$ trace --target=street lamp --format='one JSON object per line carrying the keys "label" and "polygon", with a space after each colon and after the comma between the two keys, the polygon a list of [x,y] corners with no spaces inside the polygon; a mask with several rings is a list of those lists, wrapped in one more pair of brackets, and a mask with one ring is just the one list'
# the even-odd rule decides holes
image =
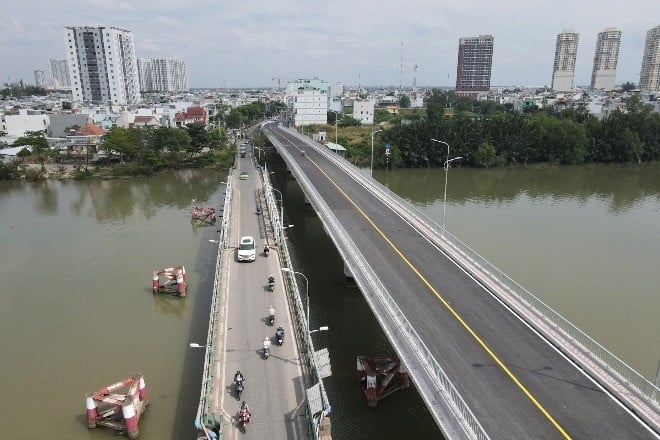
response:
{"label": "street lamp", "polygon": [[257,149],[259,151],[258,156],[258,162],[261,162],[261,153],[262,149],[261,148],[256,146],[257,145],[253,145],[253,148]]}
{"label": "street lamp", "polygon": [[371,132],[371,156],[370,173],[370,177],[374,176],[373,175],[373,163],[374,141],[374,134],[382,131],[384,130],[376,130]]}
{"label": "street lamp", "polygon": [[306,327],[308,331],[309,329],[310,320],[309,311],[309,295],[308,291],[309,285],[307,277],[302,273],[300,272],[294,271],[289,268],[281,268],[282,272],[289,272],[295,274],[300,275],[305,279],[306,285],[306,314],[307,325]]}
{"label": "street lamp", "polygon": [[335,139],[335,144],[339,143],[338,142],[338,130],[337,128],[338,124],[338,120],[339,112],[333,110],[329,110],[334,113],[335,113],[335,125],[336,131],[335,129],[336,134]]}
{"label": "street lamp", "polygon": [[310,330],[309,333],[310,334],[317,332],[324,331],[328,331],[329,329],[329,327],[327,326],[322,326],[318,328],[320,329]]}
{"label": "street lamp", "polygon": [[444,164],[445,174],[444,194],[443,201],[443,210],[442,223],[443,235],[445,231],[445,222],[446,204],[447,184],[448,174],[448,170],[450,163],[456,160],[463,159],[460,156],[455,158],[449,159],[449,144],[446,142],[438,140],[432,138],[431,140],[435,142],[443,144],[447,146],[447,159]]}

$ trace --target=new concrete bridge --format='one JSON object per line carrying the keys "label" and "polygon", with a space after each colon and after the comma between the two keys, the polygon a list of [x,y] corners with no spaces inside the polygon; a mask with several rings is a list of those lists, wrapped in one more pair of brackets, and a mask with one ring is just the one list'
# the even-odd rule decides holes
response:
{"label": "new concrete bridge", "polygon": [[401,199],[322,145],[287,128],[269,122],[261,127],[304,191],[395,349],[406,366],[415,385],[447,439],[647,439],[660,438],[659,388],[641,376],[493,266]]}

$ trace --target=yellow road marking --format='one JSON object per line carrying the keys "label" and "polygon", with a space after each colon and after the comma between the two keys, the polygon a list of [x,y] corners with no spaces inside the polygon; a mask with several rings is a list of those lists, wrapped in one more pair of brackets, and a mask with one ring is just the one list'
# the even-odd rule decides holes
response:
{"label": "yellow road marking", "polygon": [[395,252],[449,311],[506,374],[550,422],[562,435],[566,439],[571,439],[571,437],[539,402],[492,350],[476,333],[441,295],[385,234],[370,218],[334,180],[314,161],[309,156],[305,156],[331,183],[355,208],[376,231],[390,246]]}

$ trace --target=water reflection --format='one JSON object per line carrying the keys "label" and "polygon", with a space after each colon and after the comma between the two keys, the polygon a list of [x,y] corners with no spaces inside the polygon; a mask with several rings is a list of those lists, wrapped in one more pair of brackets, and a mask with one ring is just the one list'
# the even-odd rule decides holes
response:
{"label": "water reflection", "polygon": [[178,318],[182,318],[187,308],[187,302],[185,298],[182,298],[175,295],[163,294],[158,293],[153,295],[154,304],[158,310],[164,314],[173,315]]}
{"label": "water reflection", "polygon": [[[559,199],[566,198],[583,203],[596,196],[606,200],[611,214],[619,213],[630,209],[649,196],[656,202],[660,201],[660,164],[643,164],[641,165],[603,165],[534,167],[479,169],[454,167],[449,172],[446,201],[459,204],[470,202],[493,204],[510,203],[524,195],[533,200],[551,197]],[[391,188],[395,188],[399,195],[413,202],[427,206],[443,199],[445,173],[441,167],[416,169],[398,170],[394,172],[381,171],[375,172],[375,177],[385,185]]]}

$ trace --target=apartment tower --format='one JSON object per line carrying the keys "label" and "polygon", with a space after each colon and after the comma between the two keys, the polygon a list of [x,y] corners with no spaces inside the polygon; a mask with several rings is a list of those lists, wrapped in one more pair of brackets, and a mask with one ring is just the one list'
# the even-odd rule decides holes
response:
{"label": "apartment tower", "polygon": [[579,34],[571,30],[568,30],[557,35],[555,56],[554,63],[552,81],[552,89],[555,91],[571,91],[573,88],[573,84],[576,58],[578,46]]}
{"label": "apartment tower", "polygon": [[480,35],[477,37],[465,37],[459,39],[456,85],[456,91],[457,95],[471,98],[475,98],[479,93],[489,91],[490,87],[494,37],[491,35]]}
{"label": "apartment tower", "polygon": [[656,92],[660,92],[660,26],[656,26],[656,27],[648,31],[647,34],[640,76],[640,80],[639,89]]}
{"label": "apartment tower", "polygon": [[595,89],[610,90],[614,90],[621,36],[621,32],[615,28],[607,28],[598,34],[594,58],[591,80],[591,87]]}
{"label": "apartment tower", "polygon": [[168,58],[164,59],[156,58],[138,59],[138,67],[141,92],[183,92],[189,90],[188,83],[187,64],[185,59],[180,59]]}
{"label": "apartment tower", "polygon": [[71,87],[68,66],[66,59],[50,59],[50,62],[52,78],[55,80],[55,87],[63,89],[70,89]]}
{"label": "apartment tower", "polygon": [[132,32],[114,27],[98,26],[67,26],[65,33],[65,43],[73,100],[77,102],[92,102],[118,104],[129,104],[139,101],[139,83],[137,63]]}

